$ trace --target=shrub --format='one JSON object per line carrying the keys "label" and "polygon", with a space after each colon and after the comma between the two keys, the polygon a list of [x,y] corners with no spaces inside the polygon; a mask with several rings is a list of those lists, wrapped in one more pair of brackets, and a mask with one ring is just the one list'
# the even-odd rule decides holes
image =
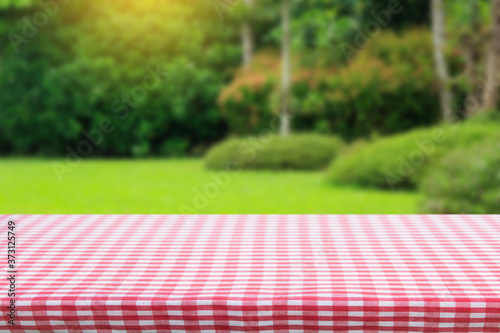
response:
{"label": "shrub", "polygon": [[[198,0],[193,6],[185,6],[182,1],[169,1],[156,4],[130,0],[116,1],[89,1],[74,0],[54,20],[50,20],[44,34],[40,34],[31,42],[0,48],[0,154],[63,156],[68,154],[67,146],[82,156],[124,157],[165,156],[176,156],[199,153],[226,136],[227,126],[215,101],[222,86],[229,78],[232,68],[240,63],[240,47],[229,42],[236,34],[228,25],[212,29],[219,19],[210,3]],[[7,9],[0,20],[0,29],[6,38],[9,31],[23,37],[24,24],[21,16],[31,16],[41,8],[37,5],[18,12],[11,18],[11,11]],[[110,132],[98,134],[102,121],[112,124]],[[90,142],[92,147],[83,153],[77,148],[81,142]],[[33,0],[9,1],[13,3],[39,2]],[[86,133],[91,133],[94,138],[90,141]],[[74,43],[74,36],[78,36],[78,43]],[[115,20],[117,11],[121,17]],[[147,20],[139,19],[146,14]]]}
{"label": "shrub", "polygon": [[477,114],[473,114],[468,120],[470,122],[480,123],[483,124],[500,123],[500,112],[497,110],[486,110],[486,112],[482,112]]}
{"label": "shrub", "polygon": [[[407,130],[415,127],[435,124],[440,117],[439,110],[438,92],[433,68],[432,45],[429,32],[424,30],[412,30],[399,35],[389,31],[383,31],[379,36],[375,37],[361,49],[356,51],[348,65],[334,67],[306,66],[300,63],[299,58],[294,58],[292,77],[292,128],[298,131],[313,131],[317,133],[334,133],[350,140],[357,138],[368,137],[373,134],[391,134]],[[256,56],[249,70],[243,70],[238,73],[232,83],[223,90],[219,96],[219,102],[231,133],[239,136],[256,134],[267,125],[279,108],[280,61],[278,53],[265,52]]]}
{"label": "shrub", "polygon": [[[272,119],[279,111],[278,103],[273,103],[278,93],[280,79],[281,67],[278,53],[269,50],[265,50],[254,57],[250,69],[241,70],[237,72],[233,81],[221,91],[218,98],[218,102],[222,110],[223,116],[228,124],[229,129],[231,134],[241,136],[257,134],[260,131],[268,127]],[[295,86],[301,75],[302,71],[294,68],[292,75],[292,80]]]}
{"label": "shrub", "polygon": [[500,214],[500,139],[487,141],[464,149],[458,149],[447,155],[430,169],[422,181],[420,187],[425,197],[420,208],[426,213],[451,214]]}
{"label": "shrub", "polygon": [[343,141],[335,137],[315,135],[313,134],[298,134],[287,137],[282,137],[274,135],[270,135],[257,137],[250,137],[239,139],[230,139],[216,146],[209,151],[205,160],[207,168],[218,169],[234,168],[251,169],[286,169],[313,170],[324,169],[332,159],[336,157],[343,147]]}
{"label": "shrub", "polygon": [[465,147],[494,136],[499,136],[499,125],[493,124],[482,124],[465,122],[454,125],[446,125],[425,129],[414,130],[407,133],[379,139],[372,142],[366,142],[353,145],[348,151],[333,162],[328,171],[328,180],[338,184],[348,184],[371,187],[386,188],[415,188],[430,163],[442,156],[455,147]]}

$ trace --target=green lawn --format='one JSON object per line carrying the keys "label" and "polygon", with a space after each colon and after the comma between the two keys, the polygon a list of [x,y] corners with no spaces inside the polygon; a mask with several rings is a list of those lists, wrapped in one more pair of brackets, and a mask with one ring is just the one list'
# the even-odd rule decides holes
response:
{"label": "green lawn", "polygon": [[[60,183],[52,166],[53,161],[5,159],[0,161],[0,213],[6,213],[129,214],[177,214],[181,213],[262,214],[284,213],[291,214],[366,214],[404,214],[415,213],[418,195],[413,193],[397,193],[334,187],[326,184],[324,174],[316,172],[244,172],[230,175],[228,181],[217,184],[212,178],[212,173],[204,169],[201,160],[147,160],[143,161],[121,160],[93,160],[85,161],[65,175]],[[204,193],[206,186],[212,198],[202,198],[199,193]]]}

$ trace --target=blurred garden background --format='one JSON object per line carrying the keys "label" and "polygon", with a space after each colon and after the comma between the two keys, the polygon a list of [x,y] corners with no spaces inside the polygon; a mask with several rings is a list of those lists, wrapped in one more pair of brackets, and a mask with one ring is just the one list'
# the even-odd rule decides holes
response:
{"label": "blurred garden background", "polygon": [[205,213],[320,214],[500,213],[500,120],[498,95],[500,78],[500,0],[79,0],[0,0],[0,213],[136,213],[191,214]]}

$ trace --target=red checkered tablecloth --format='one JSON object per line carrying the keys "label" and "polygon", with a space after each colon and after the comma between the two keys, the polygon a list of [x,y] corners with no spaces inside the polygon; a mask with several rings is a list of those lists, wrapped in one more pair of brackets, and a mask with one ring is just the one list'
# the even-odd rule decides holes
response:
{"label": "red checkered tablecloth", "polygon": [[[3,215],[0,221],[4,250],[7,254],[7,221],[15,221],[16,252],[15,257],[15,327],[9,324],[9,280],[2,279],[0,331],[17,330],[23,332],[159,332],[182,331],[325,331],[500,332],[500,216],[239,216],[43,215],[37,216]],[[4,271],[7,275],[7,256],[3,256]]]}

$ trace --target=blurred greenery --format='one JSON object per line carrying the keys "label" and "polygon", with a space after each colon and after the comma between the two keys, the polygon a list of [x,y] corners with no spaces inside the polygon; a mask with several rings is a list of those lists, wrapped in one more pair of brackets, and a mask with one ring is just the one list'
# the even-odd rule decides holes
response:
{"label": "blurred greenery", "polygon": [[[259,0],[250,11],[238,2],[226,12],[219,13],[218,1],[194,0],[188,5],[182,0],[148,0],[94,1],[74,0],[61,4],[53,0],[38,1],[2,0],[0,4],[0,36],[7,46],[0,50],[0,155],[64,156],[89,136],[84,134],[99,128],[102,121],[111,121],[113,129],[92,150],[92,156],[128,157],[200,155],[211,145],[232,133],[242,133],[238,127],[233,126],[235,117],[247,127],[246,134],[256,134],[259,128],[248,120],[261,111],[268,117],[276,94],[262,93],[252,85],[241,84],[252,100],[244,100],[225,113],[220,110],[216,100],[239,81],[234,75],[241,63],[240,30],[241,20],[248,19],[253,25],[256,54],[279,48],[281,36],[280,4],[269,0]],[[360,28],[386,11],[389,2],[382,4],[378,2],[309,0],[292,2],[293,53],[296,57],[298,78],[294,90],[297,113],[294,125],[297,129],[339,133],[348,139],[376,132],[386,134],[436,122],[437,96],[432,84],[433,76],[426,33],[410,33],[407,38],[398,38],[387,32],[369,44],[364,57],[345,69],[346,59],[337,45],[355,40]],[[427,23],[428,8],[425,0],[402,1],[401,6],[409,9],[400,17],[393,16],[387,28],[399,31]],[[406,63],[387,57],[388,52],[414,57]],[[153,80],[150,73],[156,71],[158,84],[145,90],[144,80]],[[415,66],[415,62],[424,67],[415,74],[407,72]],[[367,67],[372,69],[368,79],[362,79]],[[275,68],[279,68],[279,59],[273,59]],[[417,55],[407,50],[419,48]],[[384,94],[378,89],[386,86]],[[257,70],[252,76],[262,75]]]}
{"label": "blurred greenery", "polygon": [[325,136],[310,134],[297,134],[287,137],[283,137],[270,134],[270,129],[267,134],[265,131],[262,136],[237,139],[231,139],[213,147],[207,154],[205,161],[207,167],[215,169],[225,169],[237,167],[242,169],[307,170],[323,170],[335,157],[339,155],[344,147],[344,143],[341,139],[331,136]]}
{"label": "blurred greenery", "polygon": [[[395,194],[367,188],[415,190],[429,171],[442,180],[439,194],[448,197],[453,173],[477,172],[477,164],[466,164],[459,170],[436,165],[450,150],[457,150],[452,161],[466,158],[470,144],[499,137],[499,112],[494,108],[496,98],[485,108],[472,109],[470,103],[485,103],[485,77],[491,70],[487,55],[495,36],[489,0],[444,0],[443,70],[449,72],[449,80],[437,75],[435,36],[431,24],[430,0],[291,0],[290,99],[285,90],[285,39],[280,1],[256,0],[248,7],[242,1],[214,0],[76,0],[0,0],[0,157],[0,185],[9,190],[0,194],[0,210],[12,212],[123,213],[180,213],[197,195],[193,190],[211,183],[214,175],[202,168],[202,160],[176,160],[180,157],[200,157],[210,150],[205,162],[209,167],[223,169],[229,160],[242,161],[241,143],[271,128],[275,136],[279,131],[284,101],[289,101],[292,136],[280,137],[243,167],[274,170],[231,174],[231,183],[197,213],[410,213],[416,211],[419,194],[403,192]],[[454,125],[444,123],[442,92],[448,88]],[[486,153],[477,158],[489,173],[497,164]],[[323,169],[332,164],[326,173],[277,171],[281,169]],[[472,190],[499,193],[484,183],[473,183]],[[438,129],[444,131],[449,139],[429,144]],[[461,198],[469,198],[466,185],[453,194]],[[253,42],[253,52],[245,52],[245,35]],[[491,211],[465,205],[461,212]],[[54,158],[58,166],[47,160],[32,160],[25,157]],[[408,167],[408,161],[420,154],[422,158]],[[495,204],[498,196],[488,194]],[[247,65],[241,59],[252,58]],[[155,161],[150,158],[174,158]]]}
{"label": "blurred greenery", "polygon": [[[225,125],[215,103],[218,93],[224,82],[230,78],[231,68],[239,65],[240,53],[235,30],[221,23],[209,2],[196,0],[196,5],[187,6],[181,1],[87,1],[75,0],[57,9],[59,14],[49,19],[46,26],[35,28],[39,32],[25,43],[9,43],[2,51],[0,83],[0,107],[1,111],[0,134],[0,149],[2,154],[16,154],[63,155],[67,153],[66,145],[74,148],[80,141],[87,139],[83,132],[98,128],[102,119],[111,119],[115,128],[93,151],[94,156],[137,156],[154,155],[171,156],[197,152],[225,135]],[[0,19],[11,23],[0,32],[6,41],[12,40],[12,36],[25,36],[29,20],[23,19],[40,13],[41,7],[34,6],[28,10],[7,10],[8,18]]]}
{"label": "blurred greenery", "polygon": [[421,183],[421,189],[425,198],[422,202],[421,208],[424,213],[435,214],[460,214],[466,212],[470,214],[500,214],[500,153],[500,138],[489,140],[465,149],[461,148],[450,153],[424,177]]}
{"label": "blurred greenery", "polygon": [[[300,58],[295,59],[296,65],[293,72],[292,129],[299,131],[311,131],[323,133],[335,133],[348,140],[375,135],[385,135],[404,131],[413,128],[437,123],[440,118],[438,91],[432,63],[432,46],[430,33],[422,29],[407,30],[403,37],[391,31],[384,32],[372,40],[351,62],[348,66],[328,68],[299,65]],[[232,134],[241,135],[255,134],[268,126],[279,110],[279,103],[281,64],[278,54],[267,51],[256,56],[250,69],[238,72],[234,80],[221,91],[219,102]]]}
{"label": "blurred greenery", "polygon": [[[107,214],[111,213],[132,214],[180,214],[185,206],[193,208],[186,213],[254,214],[294,214],[319,213],[330,214],[365,213],[396,214],[415,213],[419,196],[413,193],[392,193],[344,187],[332,189],[324,181],[323,172],[245,172],[233,174],[217,188],[218,194],[215,198],[207,198],[205,203],[196,190],[204,195],[207,184],[218,184],[215,177],[221,177],[219,173],[207,171],[200,160],[156,160],[134,161],[112,160],[89,160],[75,168],[59,184],[52,168],[53,161],[7,159],[0,163],[0,195],[0,212],[29,213]],[[197,209],[193,200],[200,201],[202,209]]]}
{"label": "blurred greenery", "polygon": [[434,162],[439,161],[445,154],[454,149],[467,147],[476,143],[483,142],[495,137],[500,139],[500,123],[480,122],[479,121],[437,126],[425,129],[420,129],[389,137],[377,139],[372,142],[366,141],[353,145],[341,156],[334,161],[327,172],[329,181],[335,184],[355,184],[361,186],[391,189],[415,189],[418,185],[420,180]]}

